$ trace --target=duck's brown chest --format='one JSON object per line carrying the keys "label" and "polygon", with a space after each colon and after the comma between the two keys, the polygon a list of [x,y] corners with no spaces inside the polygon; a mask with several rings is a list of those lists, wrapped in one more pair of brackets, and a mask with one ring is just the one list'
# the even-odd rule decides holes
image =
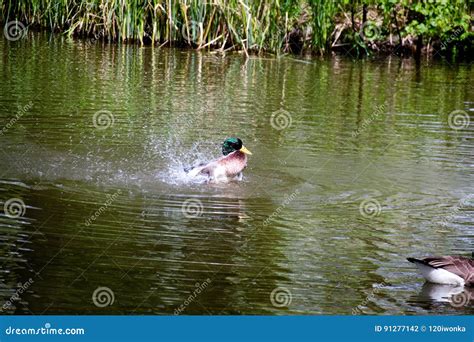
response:
{"label": "duck's brown chest", "polygon": [[225,161],[225,168],[227,176],[231,177],[236,175],[240,173],[247,165],[247,156],[243,153],[239,151],[237,151],[228,156]]}

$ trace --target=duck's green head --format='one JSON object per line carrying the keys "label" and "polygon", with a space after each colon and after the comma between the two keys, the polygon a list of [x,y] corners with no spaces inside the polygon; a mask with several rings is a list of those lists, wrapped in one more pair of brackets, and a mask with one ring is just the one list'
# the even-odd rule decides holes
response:
{"label": "duck's green head", "polygon": [[227,155],[231,153],[236,151],[240,151],[247,154],[253,154],[247,149],[246,149],[242,142],[240,138],[230,137],[232,138],[227,138],[224,142],[222,146],[222,151],[223,155]]}

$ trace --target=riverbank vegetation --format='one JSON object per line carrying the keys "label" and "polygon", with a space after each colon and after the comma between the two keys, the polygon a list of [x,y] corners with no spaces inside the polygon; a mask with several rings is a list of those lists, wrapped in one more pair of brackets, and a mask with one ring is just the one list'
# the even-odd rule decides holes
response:
{"label": "riverbank vegetation", "polygon": [[211,49],[219,51],[238,50],[246,54],[267,52],[274,53],[311,53],[320,54],[341,53],[356,57],[378,54],[393,53],[418,57],[424,54],[431,56],[468,57],[474,53],[473,13],[474,5],[469,0],[437,1],[384,0],[380,1],[354,0],[333,1],[329,0],[206,0],[91,0],[87,1],[71,0],[5,0],[0,7],[0,19],[5,27],[9,23],[18,21],[28,29],[46,29],[57,32],[63,32],[72,37],[86,37],[97,41],[179,46],[186,46],[198,49]]}

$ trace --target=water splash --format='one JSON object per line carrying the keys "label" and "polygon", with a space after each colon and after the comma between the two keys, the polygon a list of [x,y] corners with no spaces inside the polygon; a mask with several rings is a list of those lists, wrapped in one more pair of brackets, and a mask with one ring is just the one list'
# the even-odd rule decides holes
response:
{"label": "water splash", "polygon": [[202,142],[195,142],[188,146],[173,137],[165,143],[160,145],[154,144],[155,152],[160,155],[163,165],[165,166],[163,170],[159,170],[156,175],[160,181],[172,185],[195,184],[201,184],[207,182],[208,179],[205,175],[192,177],[186,171],[195,167],[201,164],[206,163],[215,158],[215,148],[212,146],[203,144]]}

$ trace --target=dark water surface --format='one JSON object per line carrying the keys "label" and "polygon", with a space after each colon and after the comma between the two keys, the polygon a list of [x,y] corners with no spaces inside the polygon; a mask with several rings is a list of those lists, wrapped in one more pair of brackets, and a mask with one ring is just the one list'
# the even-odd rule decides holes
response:
{"label": "dark water surface", "polygon": [[[425,284],[406,257],[434,254],[469,254],[474,248],[474,72],[471,65],[425,62],[418,66],[412,61],[389,58],[379,61],[353,61],[342,59],[299,61],[288,57],[243,59],[241,55],[220,55],[204,52],[94,44],[43,35],[32,35],[15,43],[0,39],[0,258],[0,294],[3,313],[30,314],[385,314],[474,314],[473,301],[457,306],[452,296],[472,296],[468,291]],[[208,160],[220,155],[220,145],[226,136],[239,136],[253,153],[242,182],[216,185],[197,184],[185,178],[182,167],[198,160]]]}

